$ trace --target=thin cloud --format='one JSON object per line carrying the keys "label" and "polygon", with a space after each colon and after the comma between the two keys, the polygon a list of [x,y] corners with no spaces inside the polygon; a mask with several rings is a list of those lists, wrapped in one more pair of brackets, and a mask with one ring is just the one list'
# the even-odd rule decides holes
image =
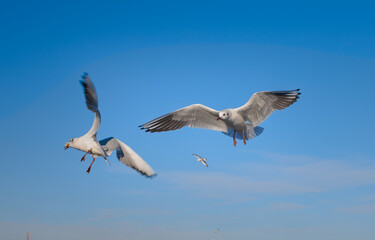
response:
{"label": "thin cloud", "polygon": [[265,208],[265,209],[270,210],[279,210],[283,211],[298,210],[309,208],[310,206],[303,204],[288,202],[275,202],[277,203],[273,203],[266,207]]}
{"label": "thin cloud", "polygon": [[[212,197],[227,198],[231,194],[237,194],[236,197],[249,197],[249,194],[269,194],[286,195],[312,193],[327,192],[335,190],[375,184],[375,164],[363,163],[356,161],[355,164],[351,162],[316,158],[308,156],[281,155],[280,159],[277,163],[267,164],[252,163],[240,164],[241,169],[230,169],[231,173],[215,172],[204,173],[182,172],[165,172],[160,174],[162,180],[172,183],[183,189],[188,189],[195,192],[201,196]],[[300,162],[296,162],[296,159],[305,159]],[[282,162],[290,157],[291,161]]]}
{"label": "thin cloud", "polygon": [[165,216],[170,215],[174,215],[175,213],[171,211],[158,209],[138,209],[140,208],[132,209],[112,209],[106,208],[108,209],[97,208],[99,209],[94,209],[93,217],[87,220],[91,221],[95,221],[114,220],[118,220],[128,216],[153,216],[157,215],[158,216],[163,215]]}
{"label": "thin cloud", "polygon": [[220,197],[227,196],[228,193],[262,193],[267,194],[271,193],[282,194],[289,194],[306,193],[317,192],[317,190],[313,188],[292,183],[273,181],[260,181],[247,176],[240,176],[223,173],[197,173],[175,172],[170,172],[168,173],[164,173],[163,179],[177,185],[182,188],[199,191],[203,195],[215,197],[215,196]]}
{"label": "thin cloud", "polygon": [[363,205],[358,205],[342,208],[336,209],[339,210],[341,212],[352,214],[367,215],[375,215],[375,204],[361,204]]}

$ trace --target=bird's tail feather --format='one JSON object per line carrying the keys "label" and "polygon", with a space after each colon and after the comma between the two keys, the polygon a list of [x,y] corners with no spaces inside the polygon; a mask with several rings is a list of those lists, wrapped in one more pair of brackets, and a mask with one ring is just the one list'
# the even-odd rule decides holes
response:
{"label": "bird's tail feather", "polygon": [[[245,135],[246,140],[248,140],[254,138],[258,136],[263,132],[264,128],[258,126],[254,128],[252,126],[250,123],[247,123],[247,127],[244,135]],[[224,132],[222,133],[230,137],[233,137],[234,131],[235,130],[230,128],[229,127],[228,132]],[[238,139],[243,140],[243,136],[242,132],[238,132],[237,130],[235,135],[236,139]]]}

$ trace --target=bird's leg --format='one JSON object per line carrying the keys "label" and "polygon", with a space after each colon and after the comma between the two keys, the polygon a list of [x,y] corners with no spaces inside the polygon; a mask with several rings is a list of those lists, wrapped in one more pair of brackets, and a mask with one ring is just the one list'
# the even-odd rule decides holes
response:
{"label": "bird's leg", "polygon": [[243,140],[245,146],[246,144],[246,139],[244,133],[245,131],[243,129]]}
{"label": "bird's leg", "polygon": [[236,130],[234,130],[233,141],[235,147],[237,143],[235,139]]}
{"label": "bird's leg", "polygon": [[93,160],[86,172],[89,173],[90,173],[91,167],[95,160],[94,156],[93,159]]}
{"label": "bird's leg", "polygon": [[85,160],[85,156],[90,152],[88,150],[87,153],[81,158],[81,162]]}

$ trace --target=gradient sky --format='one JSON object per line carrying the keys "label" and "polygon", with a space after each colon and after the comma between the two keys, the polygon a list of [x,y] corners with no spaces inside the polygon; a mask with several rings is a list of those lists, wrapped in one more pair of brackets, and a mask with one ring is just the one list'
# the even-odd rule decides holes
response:
{"label": "gradient sky", "polygon": [[[263,240],[372,239],[375,234],[375,156],[374,150],[375,24],[374,5],[368,2],[324,1],[302,2],[220,1],[63,1],[58,3],[49,1],[2,2],[0,10],[0,98],[1,102],[0,125],[1,164],[0,171],[0,240],[24,239],[28,230],[31,239],[47,240],[152,239],[158,240],[193,239],[259,239]],[[285,110],[276,112],[261,125],[266,130],[258,137],[234,148],[232,139],[219,132],[187,128],[172,132],[150,134],[140,131],[137,126],[163,114],[194,103],[200,103],[219,110],[243,105],[254,92],[268,90],[285,90],[301,88],[302,95],[298,102]],[[83,153],[74,149],[62,150],[66,141],[84,134],[91,126],[94,116],[86,107],[82,88],[78,81],[82,72],[88,72],[97,89],[102,120],[98,139],[114,136],[125,142],[147,161],[159,175],[151,181],[118,162],[115,156],[110,157],[111,167],[101,159],[95,162],[89,176],[85,172],[91,160],[80,162]],[[208,158],[209,169],[194,160],[193,152]],[[213,233],[219,227],[220,233]]]}

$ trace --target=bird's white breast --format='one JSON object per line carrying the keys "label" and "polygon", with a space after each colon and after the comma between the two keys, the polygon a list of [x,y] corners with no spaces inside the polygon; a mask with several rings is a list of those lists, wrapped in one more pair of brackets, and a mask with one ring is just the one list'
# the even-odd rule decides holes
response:
{"label": "bird's white breast", "polygon": [[84,137],[79,139],[79,142],[73,147],[84,152],[88,152],[95,157],[99,156],[106,157],[106,155],[104,151],[102,149],[99,143],[91,138],[86,138]]}
{"label": "bird's white breast", "polygon": [[230,117],[227,122],[228,126],[236,130],[242,130],[246,128],[246,122],[241,115],[233,111]]}

